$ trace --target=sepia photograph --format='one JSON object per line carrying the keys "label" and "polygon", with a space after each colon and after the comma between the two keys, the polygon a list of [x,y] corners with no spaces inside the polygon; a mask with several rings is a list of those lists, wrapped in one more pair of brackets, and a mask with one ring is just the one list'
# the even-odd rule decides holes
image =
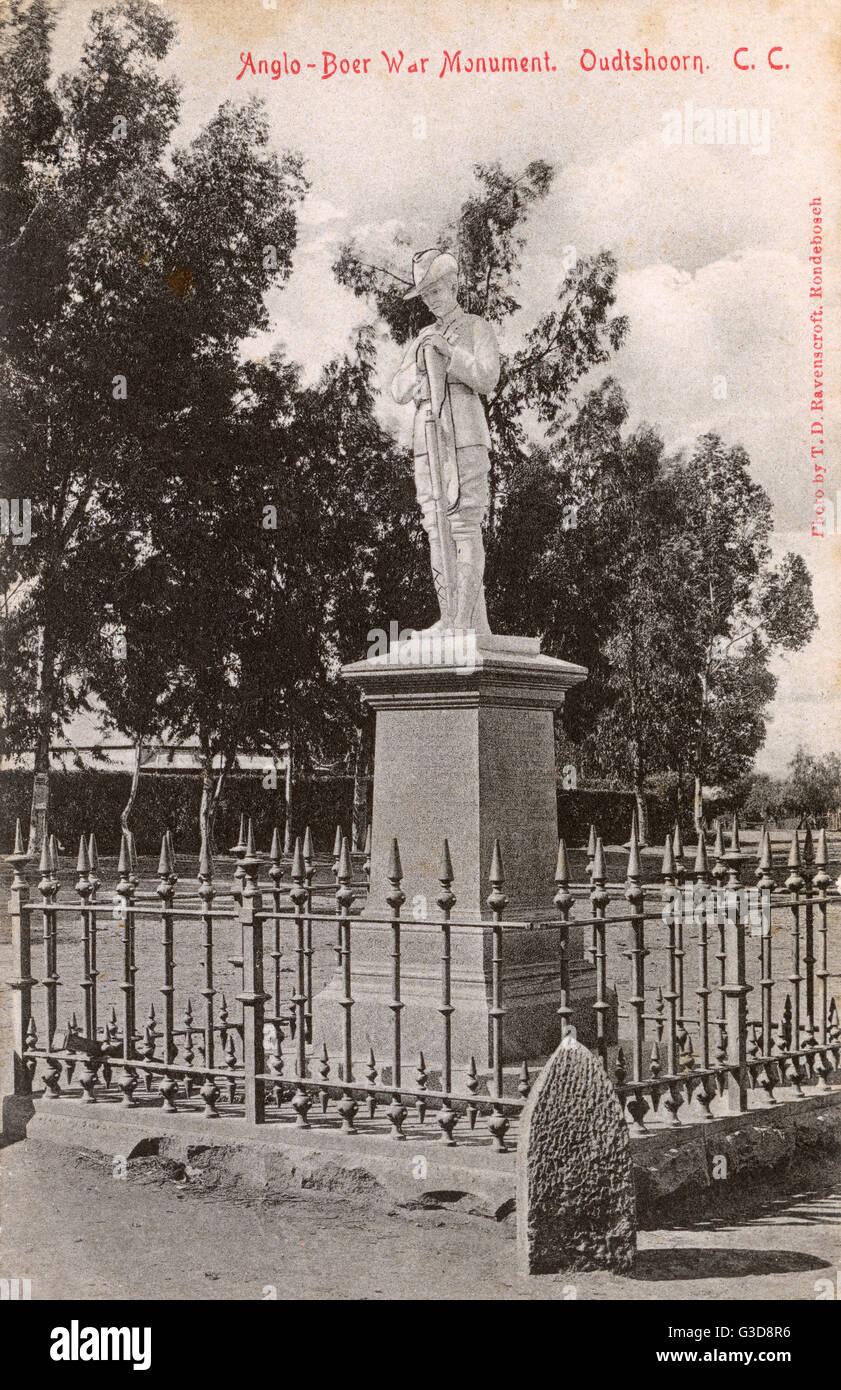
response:
{"label": "sepia photograph", "polygon": [[[66,1362],[213,1367],[215,1305],[301,1301],[560,1302],[598,1338],[624,1303],[611,1369],[639,1323],[640,1364],[805,1364],[822,1302],[841,1300],[841,549],[838,370],[841,3],[697,0],[0,0],[0,1301],[10,1318],[31,1317],[38,1365],[52,1375]],[[184,1340],[183,1303],[200,1303],[198,1362]]]}

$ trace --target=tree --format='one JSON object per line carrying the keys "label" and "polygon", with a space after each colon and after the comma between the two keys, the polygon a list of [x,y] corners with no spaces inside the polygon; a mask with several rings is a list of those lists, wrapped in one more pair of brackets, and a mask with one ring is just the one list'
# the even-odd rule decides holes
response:
{"label": "tree", "polygon": [[617,385],[609,377],[584,396],[575,419],[544,449],[535,449],[508,489],[490,565],[495,591],[494,610],[506,625],[527,620],[529,630],[540,632],[546,650],[586,664],[589,680],[568,695],[562,722],[590,776],[635,788],[642,831],[645,835],[645,790],[652,777],[672,779],[680,816],[687,777],[729,783],[747,772],[765,736],[765,715],[776,685],[768,663],[774,650],[795,650],[807,640],[815,622],[808,574],[798,557],[786,556],[776,568],[769,561],[770,502],[750,477],[747,456],[708,435],[688,456],[667,457],[655,431],[643,426],[627,434],[627,406]]}
{"label": "tree", "polygon": [[714,432],[699,439],[693,451],[676,462],[673,474],[687,531],[681,566],[692,594],[691,618],[695,642],[703,653],[691,714],[686,726],[687,766],[695,781],[695,827],[702,816],[701,791],[704,781],[729,782],[748,770],[765,737],[765,715],[777,685],[768,665],[775,652],[802,650],[817,626],[809,573],[801,556],[787,553],[776,566],[771,563],[770,537],[773,527],[771,501],[760,485],[751,480],[749,457],[740,446],[725,446]]}
{"label": "tree", "polygon": [[835,753],[829,753],[822,756],[813,755],[800,746],[789,764],[789,773],[785,786],[785,797],[788,808],[799,818],[805,815],[823,821],[829,813],[841,807],[841,757]]}
{"label": "tree", "polygon": [[729,789],[728,799],[734,810],[737,810],[746,822],[777,820],[787,814],[786,796],[786,785],[782,780],[765,774],[750,772],[735,782]]}
{"label": "tree", "polygon": [[36,776],[30,842],[36,844],[46,821],[50,746],[73,707],[85,699],[88,669],[99,662],[100,628],[114,576],[134,563],[134,546],[125,539],[154,529],[154,516],[186,493],[182,485],[202,451],[193,440],[231,415],[239,384],[240,339],[269,324],[263,295],[289,274],[296,229],[295,208],[306,187],[299,158],[269,151],[267,122],[258,103],[226,104],[187,148],[171,150],[169,143],[178,115],[177,85],[156,70],[174,41],[174,25],[163,13],[135,0],[93,13],[77,70],[49,86],[50,10],[38,0],[12,6],[4,23],[3,77],[8,97],[2,119],[2,272],[9,288],[0,370],[7,406],[2,465],[2,492],[32,499],[33,543],[2,552],[11,627],[5,639],[14,652],[5,739],[19,747],[34,744]]}
{"label": "tree", "polygon": [[121,568],[102,615],[101,641],[89,657],[87,676],[91,692],[97,699],[107,725],[128,735],[134,746],[134,763],[128,800],[120,816],[124,830],[129,830],[143,765],[143,754],[149,743],[167,732],[163,704],[173,681],[171,642],[165,636],[173,637],[178,603],[169,571],[158,556],[144,555],[140,544],[135,543],[133,566]]}

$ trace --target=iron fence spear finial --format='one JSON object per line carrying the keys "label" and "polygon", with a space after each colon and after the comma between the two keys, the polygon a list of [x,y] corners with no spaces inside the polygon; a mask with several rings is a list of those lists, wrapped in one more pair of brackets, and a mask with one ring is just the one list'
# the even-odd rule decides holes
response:
{"label": "iron fence spear finial", "polygon": [[452,865],[448,840],[445,838],[443,842],[441,858],[439,868],[438,878],[442,885],[449,886],[453,879],[454,875]]}
{"label": "iron fence spear finial", "polygon": [[598,836],[597,840],[593,866],[593,875],[594,879],[603,880],[606,878],[606,866],[604,848],[602,838]]}
{"label": "iron fence spear finial", "polygon": [[348,839],[345,835],[342,840],[337,876],[340,883],[345,882],[349,883],[352,877],[352,867],[349,843]]}
{"label": "iron fence spear finial", "polygon": [[160,854],[157,872],[160,880],[167,880],[172,872],[172,862],[169,841],[165,832],[162,837]]}
{"label": "iron fence spear finial", "polygon": [[773,867],[770,836],[767,827],[763,832],[761,839],[758,867],[758,876],[763,877],[772,872]]}
{"label": "iron fence spear finial", "polygon": [[708,862],[706,842],[703,829],[699,833],[694,866],[696,874],[702,874],[706,875],[708,871]]}
{"label": "iron fence spear finial", "polygon": [[597,835],[595,824],[591,823],[589,827],[589,834],[586,853],[587,857],[586,874],[592,878],[593,868],[593,861],[596,853]]}
{"label": "iron fence spear finial", "polygon": [[555,882],[561,884],[568,884],[570,876],[567,849],[563,836],[559,841],[555,875]]}
{"label": "iron fence spear finial", "polygon": [[626,876],[630,879],[637,879],[641,877],[641,866],[637,814],[635,809],[632,815],[632,822],[629,845],[629,856]]}
{"label": "iron fence spear finial", "polygon": [[394,838],[392,839],[387,872],[387,877],[394,886],[398,888],[403,876],[398,840]]}
{"label": "iron fence spear finial", "polygon": [[664,850],[661,869],[661,874],[664,880],[674,878],[675,865],[671,838],[667,836],[664,843]]}
{"label": "iron fence spear finial", "polygon": [[128,847],[127,839],[125,831],[121,836],[117,870],[120,880],[126,879],[130,870],[130,855]]}
{"label": "iron fence spear finial", "polygon": [[85,837],[83,834],[80,838],[76,869],[81,878],[82,874],[87,878],[90,868],[87,846]]}
{"label": "iron fence spear finial", "polygon": [[305,876],[305,869],[301,841],[300,837],[296,837],[294,844],[293,857],[290,875],[293,882],[302,884]]}

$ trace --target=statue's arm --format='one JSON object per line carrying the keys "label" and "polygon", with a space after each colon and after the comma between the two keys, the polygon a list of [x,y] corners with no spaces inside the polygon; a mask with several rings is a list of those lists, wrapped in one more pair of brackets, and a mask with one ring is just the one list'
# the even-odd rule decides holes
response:
{"label": "statue's arm", "polygon": [[466,385],[479,394],[487,395],[495,388],[500,372],[499,348],[493,328],[483,320],[477,319],[472,324],[471,343],[459,343],[453,347],[447,371],[448,377]]}
{"label": "statue's arm", "polygon": [[413,341],[408,347],[400,365],[392,380],[391,389],[393,399],[399,404],[404,404],[412,399],[417,376],[415,357],[416,345]]}

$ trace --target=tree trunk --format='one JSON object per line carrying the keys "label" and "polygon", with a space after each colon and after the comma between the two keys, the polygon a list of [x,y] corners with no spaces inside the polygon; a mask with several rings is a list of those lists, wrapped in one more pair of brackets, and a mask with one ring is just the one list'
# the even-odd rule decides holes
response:
{"label": "tree trunk", "polygon": [[50,753],[54,697],[54,656],[46,628],[41,626],[38,633],[37,672],[38,691],[37,728],[34,752],[34,772],[27,853],[31,857],[37,857],[40,853],[48,827],[50,804]]}
{"label": "tree trunk", "polygon": [[704,819],[704,813],[702,787],[701,777],[696,775],[694,781],[693,814],[693,819],[696,833],[699,837],[703,831]]}
{"label": "tree trunk", "polygon": [[121,825],[124,832],[128,832],[130,828],[130,818],[135,804],[139,783],[144,742],[141,735],[137,740],[135,746],[135,758],[128,800],[121,813]]}
{"label": "tree trunk", "polygon": [[285,782],[284,833],[284,851],[285,855],[291,855],[293,850],[293,810],[294,788],[293,747],[291,729],[288,741]]}
{"label": "tree trunk", "polygon": [[354,764],[353,812],[352,839],[353,851],[364,852],[368,819],[368,790],[373,748],[373,731],[371,718],[366,718],[358,732]]}
{"label": "tree trunk", "polygon": [[640,846],[646,846],[649,842],[649,822],[647,801],[644,791],[644,779],[639,759],[635,754],[633,762],[633,784],[637,813],[638,835]]}
{"label": "tree trunk", "polygon": [[199,818],[200,843],[206,843],[213,854],[214,844],[214,823],[218,799],[214,795],[214,779],[211,760],[203,760],[202,767],[202,787]]}

